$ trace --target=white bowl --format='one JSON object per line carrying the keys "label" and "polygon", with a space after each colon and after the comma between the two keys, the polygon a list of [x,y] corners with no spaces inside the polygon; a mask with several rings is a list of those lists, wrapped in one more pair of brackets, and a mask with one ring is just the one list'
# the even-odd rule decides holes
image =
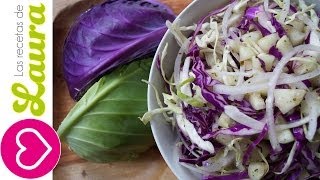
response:
{"label": "white bowl", "polygon": [[[157,145],[164,159],[169,167],[177,177],[178,179],[185,180],[189,180],[200,179],[201,175],[197,173],[194,173],[179,164],[179,157],[178,157],[176,144],[178,141],[178,136],[175,130],[174,132],[171,124],[167,123],[162,115],[156,115],[151,122],[151,126],[154,137]],[[165,84],[159,71],[156,66],[156,58],[163,50],[167,42],[168,44],[168,48],[166,57],[163,64],[165,73],[170,76],[173,73],[174,61],[178,53],[179,47],[174,38],[172,34],[167,31],[162,40],[157,50],[151,69],[150,73],[149,80],[158,90],[160,95],[164,92],[164,88]],[[200,19],[205,16],[210,12],[226,5],[231,1],[227,0],[195,0],[185,9],[178,15],[177,19],[179,19],[182,26],[186,26],[195,23]],[[155,109],[159,107],[157,103],[154,90],[149,85],[148,90],[148,111]],[[320,4],[319,0],[306,0],[307,3],[313,3],[317,4],[317,10],[320,10]]]}

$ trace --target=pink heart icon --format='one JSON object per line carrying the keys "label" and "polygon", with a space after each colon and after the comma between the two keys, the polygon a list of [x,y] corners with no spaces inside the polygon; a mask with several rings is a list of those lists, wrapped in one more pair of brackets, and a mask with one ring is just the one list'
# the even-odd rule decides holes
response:
{"label": "pink heart icon", "polygon": [[[38,161],[48,148],[46,147],[35,133],[31,132],[25,132],[21,134],[20,139],[20,146],[18,142],[17,144],[17,148],[16,152],[17,152],[25,147],[26,150],[21,154],[20,158],[19,158],[21,163],[27,166],[30,166],[34,164]],[[17,138],[17,137],[18,136],[14,137]]]}
{"label": "pink heart icon", "polygon": [[[16,161],[19,166],[20,167],[27,170],[32,170],[38,167],[49,154],[52,150],[52,148],[48,143],[38,131],[32,128],[26,128],[19,131],[16,137],[16,142],[19,148],[20,148],[16,155]],[[29,159],[33,157],[38,157],[40,154],[40,156],[36,161],[36,162],[30,165],[26,165],[29,163],[27,162],[21,162],[22,158],[21,158],[24,153],[28,151],[28,145],[29,147],[31,146],[29,154],[31,153],[34,156],[27,156],[28,160]],[[21,142],[21,136],[22,136],[27,133],[32,133],[41,141],[36,141],[37,143],[28,143],[28,141]],[[41,143],[45,146],[46,149],[43,153],[41,150],[41,144],[38,144]],[[32,148],[32,146],[36,147],[38,148]]]}
{"label": "pink heart icon", "polygon": [[0,147],[1,149],[1,156],[4,163],[9,170],[14,174],[20,177],[25,178],[38,178],[43,176],[47,174],[52,171],[57,164],[60,156],[61,150],[61,145],[57,134],[55,130],[47,124],[39,120],[31,119],[26,119],[17,122],[10,126],[3,136]]}

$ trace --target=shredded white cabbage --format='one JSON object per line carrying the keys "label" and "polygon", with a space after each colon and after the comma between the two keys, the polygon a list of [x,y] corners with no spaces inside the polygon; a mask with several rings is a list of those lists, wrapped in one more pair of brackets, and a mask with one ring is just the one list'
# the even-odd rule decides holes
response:
{"label": "shredded white cabbage", "polygon": [[284,23],[286,18],[287,18],[288,13],[289,15],[290,5],[290,0],[284,0],[283,3],[284,4],[282,10],[280,14],[279,21],[280,23]]}

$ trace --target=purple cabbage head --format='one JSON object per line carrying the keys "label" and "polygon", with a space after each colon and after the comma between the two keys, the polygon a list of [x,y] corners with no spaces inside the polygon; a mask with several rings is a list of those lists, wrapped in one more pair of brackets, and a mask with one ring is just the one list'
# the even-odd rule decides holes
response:
{"label": "purple cabbage head", "polygon": [[71,28],[65,42],[63,56],[64,76],[68,86],[70,94],[77,101],[87,89],[99,78],[105,74],[109,70],[139,58],[142,58],[154,53],[164,34],[167,29],[165,25],[166,20],[174,20],[175,16],[169,8],[162,4],[155,1],[141,0],[134,1],[130,0],[109,0],[101,4],[94,6],[79,17]]}

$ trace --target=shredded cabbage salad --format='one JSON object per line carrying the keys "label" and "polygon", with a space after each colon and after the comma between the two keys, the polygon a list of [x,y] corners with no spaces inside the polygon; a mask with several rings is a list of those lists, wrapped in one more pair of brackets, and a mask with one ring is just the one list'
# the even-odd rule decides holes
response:
{"label": "shredded cabbage salad", "polygon": [[164,106],[161,102],[158,93],[157,97],[160,108],[146,113],[142,118],[143,123],[148,123],[154,114],[163,113],[166,120],[172,123],[176,129],[181,141],[178,145],[180,150],[179,164],[203,175],[202,179],[221,179],[225,178],[236,179],[304,179],[319,178],[320,174],[320,42],[319,15],[314,11],[315,4],[308,5],[302,0],[296,4],[288,0],[280,0],[268,1],[237,0],[220,9],[215,10],[195,24],[188,26],[180,26],[178,19],[173,23],[167,22],[168,29],[174,36],[180,48],[175,60],[173,76],[166,75],[161,65],[166,56],[168,43],[158,58],[158,66],[167,85],[168,93],[163,93]]}

